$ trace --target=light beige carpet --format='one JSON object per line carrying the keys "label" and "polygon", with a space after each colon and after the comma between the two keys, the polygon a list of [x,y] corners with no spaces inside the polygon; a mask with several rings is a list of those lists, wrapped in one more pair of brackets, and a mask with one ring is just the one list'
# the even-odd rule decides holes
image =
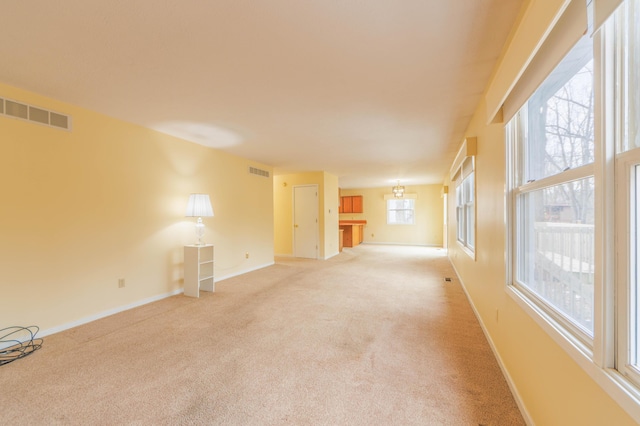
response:
{"label": "light beige carpet", "polygon": [[176,296],[44,338],[44,348],[25,358],[0,367],[0,424],[155,425],[516,425],[525,424],[458,281],[444,282],[454,274],[442,248],[360,245],[326,261],[278,259],[276,265],[217,283],[215,293],[203,293],[199,299]]}

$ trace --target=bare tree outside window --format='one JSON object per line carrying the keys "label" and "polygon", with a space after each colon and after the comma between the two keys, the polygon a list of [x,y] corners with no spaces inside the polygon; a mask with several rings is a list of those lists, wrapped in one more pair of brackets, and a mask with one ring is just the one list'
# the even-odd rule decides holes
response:
{"label": "bare tree outside window", "polygon": [[408,225],[413,225],[415,222],[415,199],[403,199],[393,199],[387,200],[387,224]]}
{"label": "bare tree outside window", "polygon": [[532,190],[523,189],[517,198],[518,220],[516,277],[525,287],[589,336],[593,336],[593,320],[594,250],[594,181],[591,170],[578,176],[566,172],[594,163],[594,87],[592,41],[586,37],[581,40],[528,101],[519,116],[525,121],[520,163],[523,171],[520,186],[539,181],[539,186]]}

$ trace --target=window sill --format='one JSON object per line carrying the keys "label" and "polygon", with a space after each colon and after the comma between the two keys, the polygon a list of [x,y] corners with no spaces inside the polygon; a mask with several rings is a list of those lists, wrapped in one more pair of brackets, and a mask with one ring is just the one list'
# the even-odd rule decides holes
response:
{"label": "window sill", "polygon": [[456,240],[456,242],[459,248],[464,252],[472,259],[475,261],[476,259],[475,251],[470,249],[470,248],[461,243],[459,240]]}
{"label": "window sill", "polygon": [[593,360],[591,351],[570,335],[550,317],[529,301],[524,295],[511,285],[507,285],[505,290],[509,295],[553,340],[563,350],[617,403],[640,425],[640,389],[616,370],[598,366]]}

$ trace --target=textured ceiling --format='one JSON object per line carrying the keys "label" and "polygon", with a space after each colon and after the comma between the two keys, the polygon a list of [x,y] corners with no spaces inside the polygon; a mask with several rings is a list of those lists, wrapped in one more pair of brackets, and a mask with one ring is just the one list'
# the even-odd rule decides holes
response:
{"label": "textured ceiling", "polygon": [[0,16],[0,82],[36,92],[147,127],[153,128],[275,167],[277,172],[324,171],[337,175],[343,188],[385,186],[399,179],[405,184],[440,183],[447,171],[522,4],[522,0],[318,0],[314,1],[286,0],[169,1],[165,0],[31,0],[4,2]]}

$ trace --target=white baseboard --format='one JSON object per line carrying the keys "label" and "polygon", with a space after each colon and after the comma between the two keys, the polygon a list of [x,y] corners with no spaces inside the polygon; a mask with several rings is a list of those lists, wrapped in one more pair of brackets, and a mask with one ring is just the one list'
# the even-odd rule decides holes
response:
{"label": "white baseboard", "polygon": [[524,420],[527,425],[535,425],[531,417],[527,410],[521,397],[508,371],[507,370],[501,357],[495,346],[490,334],[489,333],[470,296],[453,263],[449,258],[449,261],[454,270],[456,277],[460,282],[462,288],[477,319],[501,370],[510,389],[516,403],[522,415]]}
{"label": "white baseboard", "polygon": [[[37,337],[43,337],[70,329],[100,319],[125,311],[170,297],[184,292],[183,288],[181,288],[170,292],[147,298],[125,305],[82,318],[78,320],[67,323],[44,330],[39,333]],[[216,279],[217,282],[249,272],[273,265],[276,262],[272,262],[267,264],[258,266],[251,269],[221,277]]]}
{"label": "white baseboard", "polygon": [[215,281],[218,282],[237,276],[241,275],[267,267],[271,266],[275,264],[275,260],[271,262],[261,265],[255,266],[255,267],[238,272],[222,276],[223,277],[216,277]]}
{"label": "white baseboard", "polygon": [[[275,254],[274,257],[289,258],[294,258],[296,257],[292,254]],[[326,260],[336,256],[340,253],[338,252],[337,252],[333,254],[325,257],[320,257],[319,260]]]}
{"label": "white baseboard", "polygon": [[341,253],[338,252],[334,253],[330,255],[323,258],[323,260],[327,260],[340,254]]}
{"label": "white baseboard", "polygon": [[442,245],[434,244],[414,244],[399,242],[381,242],[363,241],[363,242],[359,244],[366,245],[394,245],[407,246],[428,247],[438,247],[442,248]]}
{"label": "white baseboard", "polygon": [[147,298],[125,305],[82,318],[81,319],[50,328],[42,331],[38,337],[42,337],[64,331],[87,323],[113,315],[131,309],[169,297],[182,293],[183,289],[181,288],[170,292]]}

